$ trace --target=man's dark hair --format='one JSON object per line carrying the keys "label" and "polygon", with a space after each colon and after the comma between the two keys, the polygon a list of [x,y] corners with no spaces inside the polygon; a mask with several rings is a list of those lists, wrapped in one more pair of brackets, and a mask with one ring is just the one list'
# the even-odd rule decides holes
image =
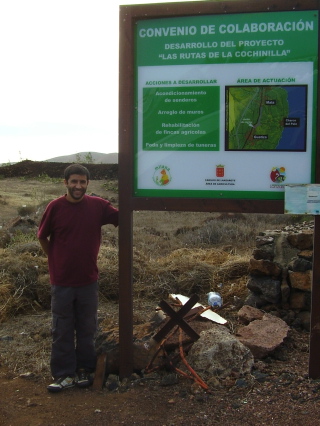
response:
{"label": "man's dark hair", "polygon": [[88,169],[84,166],[80,164],[71,164],[65,169],[64,174],[64,178],[67,182],[68,181],[71,175],[74,174],[80,175],[84,175],[86,176],[88,181],[90,180],[90,174]]}

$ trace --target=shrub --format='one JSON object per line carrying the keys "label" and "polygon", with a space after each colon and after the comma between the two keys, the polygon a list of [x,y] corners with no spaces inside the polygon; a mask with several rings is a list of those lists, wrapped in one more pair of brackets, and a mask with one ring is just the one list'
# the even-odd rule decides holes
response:
{"label": "shrub", "polygon": [[22,205],[17,209],[18,213],[18,215],[24,217],[24,216],[28,216],[35,212],[36,210],[37,209],[33,206],[29,205]]}

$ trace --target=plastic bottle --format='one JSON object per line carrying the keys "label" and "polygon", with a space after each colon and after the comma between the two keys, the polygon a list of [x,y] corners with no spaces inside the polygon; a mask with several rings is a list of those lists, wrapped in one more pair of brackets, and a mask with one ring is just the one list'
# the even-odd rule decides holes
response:
{"label": "plastic bottle", "polygon": [[222,306],[223,302],[221,295],[217,292],[212,292],[214,291],[207,293],[208,297],[208,304],[213,307],[215,308],[219,307],[220,308]]}

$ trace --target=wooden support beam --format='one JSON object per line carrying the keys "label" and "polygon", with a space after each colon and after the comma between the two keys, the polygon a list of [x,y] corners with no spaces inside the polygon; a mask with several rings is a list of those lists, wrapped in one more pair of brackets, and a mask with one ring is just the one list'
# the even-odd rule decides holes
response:
{"label": "wooden support beam", "polygon": [[198,340],[200,336],[197,334],[187,322],[185,322],[184,318],[194,305],[199,301],[199,297],[197,295],[193,295],[183,307],[177,312],[165,301],[160,301],[159,305],[163,310],[163,311],[169,315],[170,319],[159,331],[153,338],[159,343],[171,330],[176,325],[180,326],[183,331],[193,340]]}

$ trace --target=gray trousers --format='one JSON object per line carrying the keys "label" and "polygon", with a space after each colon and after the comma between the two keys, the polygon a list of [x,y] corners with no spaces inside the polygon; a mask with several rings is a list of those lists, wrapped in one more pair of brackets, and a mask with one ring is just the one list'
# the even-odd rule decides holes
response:
{"label": "gray trousers", "polygon": [[56,379],[63,376],[74,376],[79,368],[83,368],[90,372],[94,371],[96,363],[96,356],[94,342],[97,326],[98,292],[98,283],[96,283],[81,287],[65,287],[52,285],[51,293],[52,297],[51,301],[52,319],[52,343],[51,360],[50,364],[52,376]]}

